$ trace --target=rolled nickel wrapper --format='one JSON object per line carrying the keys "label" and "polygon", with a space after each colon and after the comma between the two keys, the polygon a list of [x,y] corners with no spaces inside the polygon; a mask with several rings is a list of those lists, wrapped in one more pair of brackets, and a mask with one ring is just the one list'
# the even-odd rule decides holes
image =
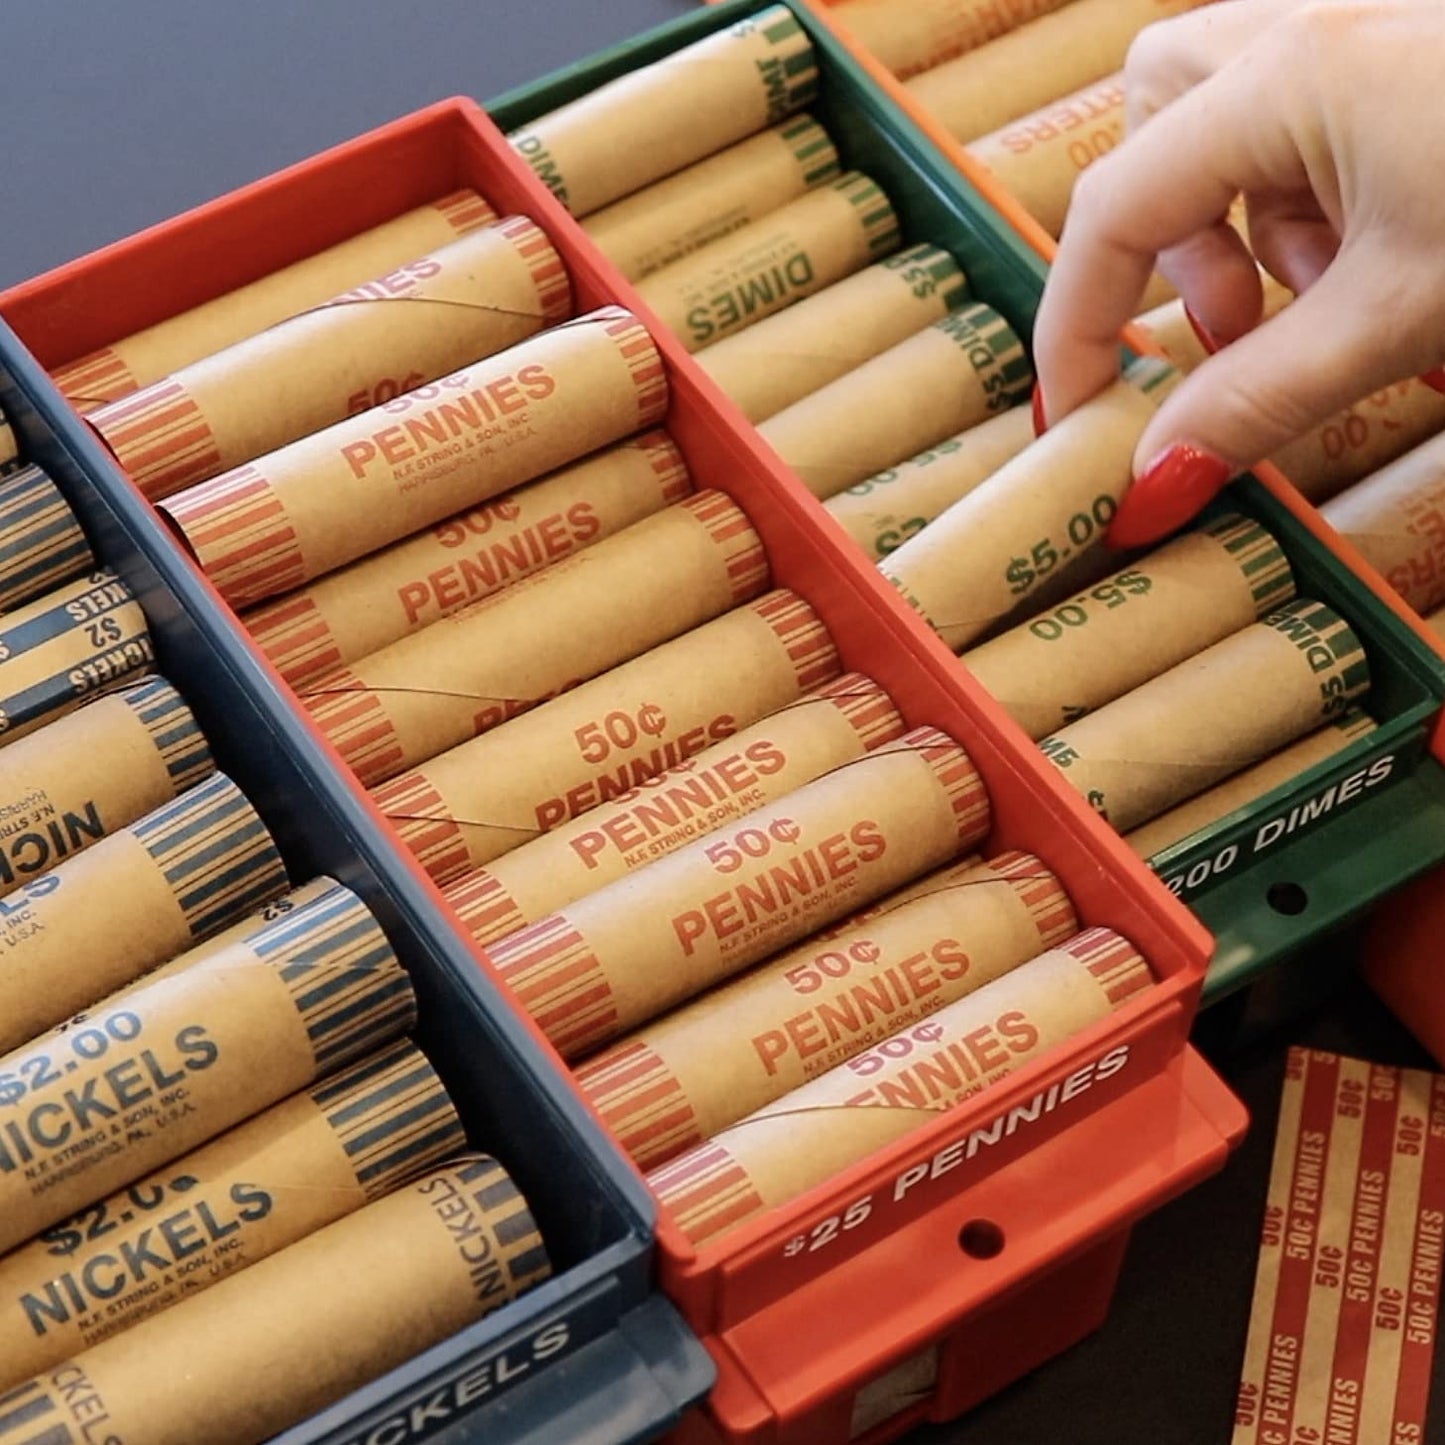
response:
{"label": "rolled nickel wrapper", "polygon": [[885,690],[861,674],[847,673],[785,709],[634,788],[458,879],[444,893],[473,941],[486,945],[702,837],[730,824],[903,733],[904,725]]}
{"label": "rolled nickel wrapper", "polygon": [[760,423],[905,340],[965,301],[967,281],[953,256],[927,243],[904,250],[696,353],[698,362],[752,421]]}
{"label": "rolled nickel wrapper", "polygon": [[[27,466],[0,478],[0,611],[15,608],[85,573],[96,570],[93,554],[77,519],[52,479],[39,467]],[[4,445],[4,428],[0,426],[0,450]]]}
{"label": "rolled nickel wrapper", "polygon": [[638,280],[758,220],[840,174],[838,152],[823,127],[809,115],[797,115],[587,217],[582,226],[603,253],[631,280]]}
{"label": "rolled nickel wrapper", "polygon": [[379,1198],[466,1149],[464,1129],[442,1084],[422,1054],[403,1039],[257,1115],[185,1157],[53,1226],[0,1261],[0,1391],[216,1284]]}
{"label": "rolled nickel wrapper", "polygon": [[[1181,372],[1190,372],[1204,362],[1209,355],[1189,320],[1182,299],[1174,298],[1143,312],[1134,318],[1134,324],[1148,333],[1170,363]],[[1262,320],[1274,316],[1293,300],[1293,294],[1261,267],[1259,273],[1263,297]]]}
{"label": "rolled nickel wrapper", "polygon": [[77,408],[86,412],[302,312],[476,228],[496,221],[496,212],[474,192],[464,188],[324,249],[51,371],[57,386]]}
{"label": "rolled nickel wrapper", "polygon": [[571,313],[571,288],[562,262],[543,231],[525,217],[511,217],[455,240],[184,368],[91,414],[92,423],[142,492],[152,500],[162,499],[518,343]]}
{"label": "rolled nickel wrapper", "polygon": [[252,1267],[31,1379],[7,1397],[0,1433],[2,1445],[34,1445],[39,1430],[57,1443],[83,1440],[102,1421],[110,1439],[134,1445],[257,1445],[455,1333],[549,1276],[550,1267],[540,1234],[522,1196],[496,1160],[472,1154],[438,1170],[330,1225]]}
{"label": "rolled nickel wrapper", "polygon": [[1040,747],[1062,774],[1118,831],[1127,833],[1179,803],[1270,755],[1346,712],[1369,688],[1369,665],[1361,643],[1347,622],[1323,604],[1300,598],[1041,742]]}
{"label": "rolled nickel wrapper", "polygon": [[337,885],[307,907],[281,912],[270,926],[189,966],[168,972],[89,1014],[85,1024],[6,1055],[0,1073],[0,1252],[162,1166],[220,1133],[397,1037],[411,1027],[416,1016],[411,986],[374,918],[350,892]]}
{"label": "rolled nickel wrapper", "polygon": [[742,511],[724,493],[708,490],[685,500],[495,596],[346,667],[318,675],[303,685],[299,695],[317,725],[367,785],[376,784],[492,728],[571,686],[641,654],[761,593],[768,583],[764,546]]}
{"label": "rolled nickel wrapper", "polygon": [[[689,1239],[700,1243],[765,1210],[790,1200],[988,1087],[1108,1015],[1151,986],[1149,965],[1126,939],[1103,928],[1092,928],[1029,962],[761,1108],[707,1142],[648,1174],[649,1185]],[[1094,1066],[1093,1078],[1102,1080],[1123,1066],[1128,1055],[1111,1051]],[[1054,1083],[1046,1093],[1056,1095],[1063,1085]]]}
{"label": "rolled nickel wrapper", "polygon": [[652,431],[471,509],[357,561],[297,591],[247,612],[244,622],[259,647],[293,686],[385,647],[498,592],[688,496],[693,486],[680,451],[664,431]]}
{"label": "rolled nickel wrapper", "polygon": [[286,592],[357,558],[661,420],[669,393],[662,364],[648,334],[629,313],[610,306],[571,321],[497,355],[185,491],[164,504],[212,581],[239,608]]}
{"label": "rolled nickel wrapper", "polygon": [[760,424],[759,432],[815,496],[826,499],[977,424],[1029,397],[1034,375],[1022,343],[1007,321],[989,307],[975,302],[956,311]]}
{"label": "rolled nickel wrapper", "polygon": [[484,864],[590,808],[617,797],[786,706],[838,675],[841,666],[832,639],[810,606],[791,592],[779,590],[659,647],[374,789],[373,798],[430,875],[443,882]]}
{"label": "rolled nickel wrapper", "polygon": [[1273,536],[1254,521],[1228,513],[1195,532],[1188,533],[1033,619],[962,655],[963,663],[1030,736],[1037,740],[1097,709],[1258,620],[1295,596],[1290,564]]}
{"label": "rolled nickel wrapper", "polygon": [[883,64],[904,79],[972,50],[1033,19],[1059,8],[1069,0],[924,0],[909,0],[905,6],[894,0],[845,0],[834,8],[837,17]]}
{"label": "rolled nickel wrapper", "polygon": [[935,728],[919,728],[752,814],[742,826],[705,837],[493,944],[490,954],[500,976],[565,1058],[576,1058],[958,855],[988,833],[990,805],[981,780],[964,751]]}
{"label": "rolled nickel wrapper", "polygon": [[818,69],[810,40],[792,12],[780,5],[765,9],[647,66],[642,66],[510,134],[511,144],[573,215],[583,217],[785,119],[815,99]]}
{"label": "rolled nickel wrapper", "polygon": [[1071,902],[1055,877],[1032,854],[1008,853],[975,868],[952,886],[892,909],[821,944],[813,939],[627,1037],[575,1069],[578,1086],[640,1167],[648,1170],[703,1142],[806,1082],[983,986],[1078,932]]}

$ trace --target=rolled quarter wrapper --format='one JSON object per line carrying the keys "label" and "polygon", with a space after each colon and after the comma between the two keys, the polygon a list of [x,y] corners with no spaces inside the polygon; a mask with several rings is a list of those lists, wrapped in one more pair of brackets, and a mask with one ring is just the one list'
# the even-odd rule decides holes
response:
{"label": "rolled quarter wrapper", "polygon": [[698,362],[753,422],[762,422],[871,359],[901,343],[963,302],[967,293],[966,277],[952,256],[929,243],[900,252],[696,353]]}
{"label": "rolled quarter wrapper", "polygon": [[85,1025],[9,1054],[0,1070],[0,1252],[186,1153],[214,1136],[397,1037],[415,1023],[412,987],[375,920],[354,895],[337,885],[308,907],[279,912],[274,923],[223,950],[142,986],[90,1014]]}
{"label": "rolled quarter wrapper", "polygon": [[910,0],[901,7],[896,0],[848,0],[836,6],[835,15],[886,66],[904,79],[969,51],[1037,17],[1058,9],[1069,0],[922,0]]}
{"label": "rolled quarter wrapper", "polygon": [[762,423],[758,431],[815,496],[826,499],[1028,398],[1033,382],[1033,372],[1021,341],[1006,321],[988,306],[975,303],[963,307]]}
{"label": "rolled quarter wrapper", "polygon": [[287,590],[661,420],[668,401],[667,378],[650,336],[629,313],[610,306],[559,326],[529,341],[176,495],[164,505],[209,576],[229,602],[241,608]]}
{"label": "rolled quarter wrapper", "polygon": [[1128,832],[1188,798],[1255,763],[1343,713],[1369,689],[1369,665],[1360,640],[1346,622],[1324,604],[1300,598],[1041,742],[1040,746],[1068,782],[1121,832]]}
{"label": "rolled quarter wrapper", "polygon": [[453,517],[249,613],[243,619],[257,644],[292,686],[385,647],[627,527],[691,494],[691,478],[678,448],[664,432],[654,430]]}
{"label": "rolled quarter wrapper", "polygon": [[0,1261],[0,1386],[1,1390],[210,1287],[385,1195],[466,1148],[465,1133],[445,1089],[424,1057],[410,1043],[399,1041],[321,1083],[290,1097],[164,1169],[56,1224]]}
{"label": "rolled quarter wrapper", "polygon": [[93,412],[90,420],[143,493],[152,500],[164,498],[520,342],[571,313],[568,274],[546,235],[525,217],[511,217],[456,240],[185,368]]}
{"label": "rolled quarter wrapper", "polygon": [[1256,522],[1228,513],[1198,531],[1188,533],[1043,614],[962,655],[963,664],[1035,741],[1069,724],[1258,620],[1294,597],[1294,580],[1287,560],[1274,537]]}
{"label": "rolled quarter wrapper", "polygon": [[838,675],[840,666],[832,638],[809,605],[790,592],[779,590],[657,648],[376,788],[372,796],[432,878],[443,882],[486,863],[571,818],[621,795],[784,707]]}
{"label": "rolled quarter wrapper", "polygon": [[762,543],[743,512],[722,492],[704,491],[493,597],[351,665],[310,679],[299,693],[312,718],[366,784],[378,783],[490,729],[534,705],[717,616],[765,590],[769,575]]}
{"label": "rolled quarter wrapper", "polygon": [[699,840],[493,944],[490,955],[501,977],[564,1057],[574,1059],[955,856],[988,833],[989,803],[981,779],[964,751],[937,729],[919,728],[752,814],[743,824]]}
{"label": "rolled quarter wrapper", "polygon": [[510,142],[557,198],[576,216],[585,217],[611,203],[780,122],[815,99],[818,75],[812,44],[791,10],[778,4],[605,85],[511,133]]}
{"label": "rolled quarter wrapper", "polygon": [[577,1084],[638,1165],[646,1170],[704,1142],[745,1116],[1072,936],[1079,928],[1070,901],[1056,878],[1031,854],[1009,853],[978,867],[949,887],[891,910],[822,944],[813,939],[629,1036],[576,1069]]}
{"label": "rolled quarter wrapper", "polygon": [[82,411],[90,410],[255,334],[496,219],[496,212],[472,190],[459,190],[178,314],[51,371],[58,388]]}
{"label": "rolled quarter wrapper", "polygon": [[823,128],[809,115],[798,115],[589,216],[582,226],[599,248],[630,280],[638,280],[769,214],[840,173],[837,150]]}
{"label": "rolled quarter wrapper", "polygon": [[21,605],[84,573],[96,571],[93,554],[75,516],[51,478],[39,467],[27,466],[0,479],[0,611]]}
{"label": "rolled quarter wrapper", "polygon": [[884,689],[860,674],[850,672],[785,709],[655,777],[462,877],[444,891],[472,940],[484,946],[742,817],[899,735],[905,726]]}
{"label": "rolled quarter wrapper", "polygon": [[[59,1445],[103,1438],[135,1445],[257,1445],[460,1330],[549,1276],[545,1246],[524,1200],[496,1160],[476,1155],[464,1157],[322,1229],[258,1264],[37,1376],[5,1398],[0,1433],[2,1445],[36,1445],[38,1430]],[[385,1328],[357,1328],[365,1321],[384,1321]]]}
{"label": "rolled quarter wrapper", "polygon": [[[650,1186],[688,1238],[698,1243],[800,1194],[966,1100],[1105,1017],[1151,986],[1153,978],[1145,961],[1127,940],[1103,928],[1092,928],[1053,949],[765,1106],[712,1139],[647,1175]],[[1093,1067],[1092,1079],[1100,1082],[1126,1065],[1127,1048],[1106,1052]],[[1065,1084],[1059,1081],[1043,1092],[1055,1101]]]}

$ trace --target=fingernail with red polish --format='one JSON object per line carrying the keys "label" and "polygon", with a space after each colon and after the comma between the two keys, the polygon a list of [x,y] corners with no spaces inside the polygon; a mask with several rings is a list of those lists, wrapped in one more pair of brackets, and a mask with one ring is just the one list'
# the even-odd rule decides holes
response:
{"label": "fingernail with red polish", "polygon": [[1445,394],[1445,367],[1439,367],[1421,374],[1419,379],[1425,384],[1437,392]]}
{"label": "fingernail with red polish", "polygon": [[1199,319],[1186,305],[1183,311],[1188,322],[1200,344],[1208,354],[1213,355],[1220,349],[1220,344],[1213,334],[1205,327]]}
{"label": "fingernail with red polish", "polygon": [[1043,436],[1047,429],[1047,423],[1044,402],[1041,388],[1037,383],[1033,390],[1031,402],[1033,429],[1036,439]]}
{"label": "fingernail with red polish", "polygon": [[1188,521],[1214,497],[1230,478],[1232,469],[1224,460],[1196,446],[1181,443],[1168,447],[1145,470],[1127,492],[1105,538],[1109,546],[1122,549],[1146,545],[1160,539]]}

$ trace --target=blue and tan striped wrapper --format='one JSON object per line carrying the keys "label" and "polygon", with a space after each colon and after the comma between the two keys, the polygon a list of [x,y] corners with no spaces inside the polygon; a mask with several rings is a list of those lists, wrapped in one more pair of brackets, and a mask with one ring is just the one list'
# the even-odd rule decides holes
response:
{"label": "blue and tan striped wrapper", "polygon": [[31,465],[0,480],[0,610],[15,608],[95,566],[90,546],[72,510],[50,477],[41,468]]}

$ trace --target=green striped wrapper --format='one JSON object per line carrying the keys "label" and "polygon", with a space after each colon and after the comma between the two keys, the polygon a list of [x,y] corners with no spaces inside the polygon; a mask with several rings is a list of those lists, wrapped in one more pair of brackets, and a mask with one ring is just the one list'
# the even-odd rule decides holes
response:
{"label": "green striped wrapper", "polygon": [[1295,594],[1294,578],[1288,561],[1275,537],[1257,522],[1234,514],[1225,514],[1201,529],[1203,533],[1218,540],[1237,565],[1250,586],[1258,618],[1289,601]]}
{"label": "green striped wrapper", "polygon": [[887,258],[880,264],[888,270],[900,273],[916,294],[923,296],[939,293],[946,308],[951,311],[963,304],[968,298],[968,285],[966,276],[957,260],[948,252],[930,243],[923,243],[906,249]]}
{"label": "green striped wrapper", "polygon": [[816,96],[818,88],[818,68],[815,53],[806,32],[790,9],[780,4],[738,23],[728,33],[739,38],[759,31],[778,53],[773,59],[780,70],[780,75],[769,75],[769,62],[760,63],[760,70],[771,91],[767,123],[773,124],[811,102]]}
{"label": "green striped wrapper", "polygon": [[[1328,649],[1333,662],[1327,666],[1314,666],[1322,688],[1322,712],[1326,717],[1342,711],[1347,703],[1362,696],[1370,687],[1370,670],[1363,644],[1349,623],[1327,605],[1302,597],[1262,617],[1262,623],[1285,636],[1303,653],[1321,647]],[[1336,676],[1341,680],[1342,688],[1328,691],[1326,682]]]}
{"label": "green striped wrapper", "polygon": [[1159,358],[1145,356],[1137,359],[1126,368],[1122,376],[1125,381],[1159,404],[1181,379],[1181,374],[1167,362]]}
{"label": "green striped wrapper", "polygon": [[73,512],[50,477],[37,466],[27,466],[0,482],[0,610],[11,609],[93,568],[95,559]]}
{"label": "green striped wrapper", "polygon": [[837,149],[825,129],[811,115],[801,115],[786,123],[779,130],[778,135],[790,148],[800,167],[802,182],[810,189],[840,175],[841,166]]}
{"label": "green striped wrapper", "polygon": [[833,183],[833,188],[845,197],[858,213],[863,229],[864,240],[870,256],[878,257],[891,253],[898,244],[900,237],[899,221],[891,203],[879,185],[864,174],[852,173]]}
{"label": "green striped wrapper", "polygon": [[[981,303],[971,303],[932,324],[934,328],[951,338],[963,353],[973,359],[992,411],[1004,410],[1029,398],[1035,380],[1031,363],[1021,340],[1007,321],[991,307]],[[996,374],[1004,378],[997,390],[990,390],[989,383]],[[988,357],[986,361],[977,358],[985,351]]]}

